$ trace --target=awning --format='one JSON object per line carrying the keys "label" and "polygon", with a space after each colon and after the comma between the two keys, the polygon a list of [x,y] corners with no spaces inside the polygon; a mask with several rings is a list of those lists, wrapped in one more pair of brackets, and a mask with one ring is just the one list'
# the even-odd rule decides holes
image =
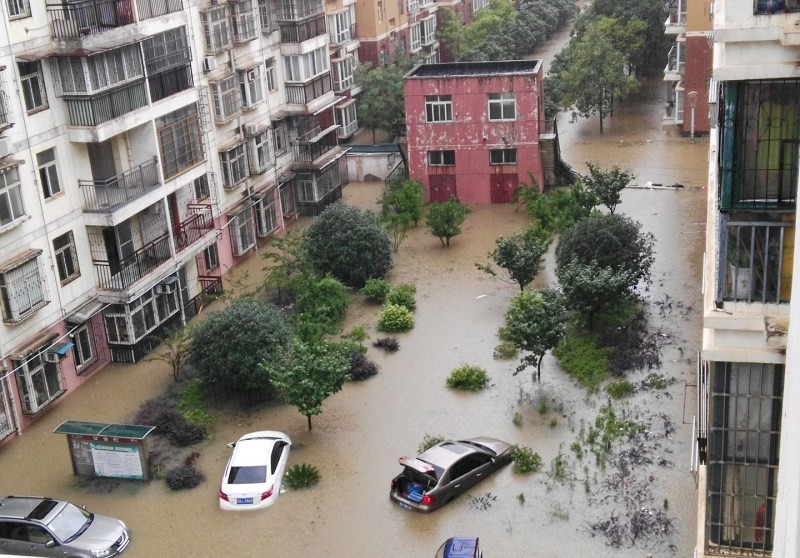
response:
{"label": "awning", "polygon": [[80,307],[66,318],[66,321],[72,324],[78,325],[86,322],[104,306],[102,302],[95,300],[91,300]]}
{"label": "awning", "polygon": [[116,40],[87,47],[61,49],[52,47],[48,47],[36,49],[15,55],[15,57],[18,61],[31,62],[51,57],[87,57],[119,48],[142,42],[150,37],[148,35],[140,34],[132,34]]}
{"label": "awning", "polygon": [[42,253],[42,249],[29,249],[19,253],[0,263],[0,273],[6,273],[37,257]]}
{"label": "awning", "polygon": [[18,166],[24,163],[24,160],[15,159],[8,157],[0,159],[0,171],[16,166]]}
{"label": "awning", "polygon": [[215,147],[218,152],[223,152],[228,151],[242,144],[246,143],[246,139],[243,139],[237,135],[237,136]]}
{"label": "awning", "polygon": [[29,340],[20,347],[10,352],[10,357],[15,360],[25,360],[32,354],[42,349],[50,344],[55,339],[59,336],[57,333],[47,331]]}
{"label": "awning", "polygon": [[68,421],[63,422],[53,431],[54,433],[98,436],[124,438],[133,439],[143,439],[156,428],[155,426],[143,425],[113,424],[88,422],[82,421]]}
{"label": "awning", "polygon": [[344,98],[342,97],[334,97],[333,101],[320,108],[313,113],[314,117],[315,116],[335,105],[335,104],[339,102]]}
{"label": "awning", "polygon": [[330,126],[324,130],[323,130],[311,138],[305,141],[307,143],[313,143],[318,141],[336,129],[340,127],[338,124],[333,124],[335,125]]}
{"label": "awning", "polygon": [[322,165],[319,170],[323,171],[329,167],[343,157],[349,150],[350,149],[344,149],[333,158],[329,161]]}
{"label": "awning", "polygon": [[341,109],[346,108],[355,103],[356,103],[356,99],[354,98],[348,98],[350,99],[343,98],[344,102],[341,103],[336,106],[337,109]]}
{"label": "awning", "polygon": [[74,347],[74,343],[70,342],[63,342],[65,343],[60,343],[52,346],[48,351],[48,352],[57,354],[64,358],[71,348]]}

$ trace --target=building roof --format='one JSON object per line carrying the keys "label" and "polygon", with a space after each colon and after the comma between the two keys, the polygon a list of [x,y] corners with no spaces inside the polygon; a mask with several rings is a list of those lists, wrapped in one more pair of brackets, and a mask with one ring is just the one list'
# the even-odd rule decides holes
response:
{"label": "building roof", "polygon": [[487,76],[533,74],[538,73],[541,65],[541,60],[513,60],[478,62],[467,62],[424,64],[417,65],[406,74],[405,79],[419,78],[440,77],[475,76]]}

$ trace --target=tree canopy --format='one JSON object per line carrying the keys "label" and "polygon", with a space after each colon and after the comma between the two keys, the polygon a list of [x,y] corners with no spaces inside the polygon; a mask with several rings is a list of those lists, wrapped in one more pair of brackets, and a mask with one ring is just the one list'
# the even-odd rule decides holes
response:
{"label": "tree canopy", "polygon": [[542,360],[546,352],[556,346],[565,335],[566,327],[566,314],[563,296],[558,291],[551,289],[546,289],[530,293],[524,292],[513,299],[506,315],[506,333],[509,340],[520,350],[531,353],[522,357],[520,365],[515,373],[519,372],[530,366],[536,366],[536,377],[540,378]]}
{"label": "tree canopy", "polygon": [[461,227],[466,219],[471,210],[468,206],[462,205],[454,195],[447,202],[433,202],[429,207],[426,221],[433,235],[439,238],[443,246],[449,247],[451,238],[461,233]]}
{"label": "tree canopy", "polygon": [[634,178],[634,174],[615,165],[608,169],[603,169],[591,162],[586,163],[590,171],[589,176],[583,178],[583,183],[596,197],[599,202],[606,206],[611,214],[613,214],[617,205],[621,202],[621,192],[630,182]]}
{"label": "tree canopy", "polygon": [[355,81],[362,90],[358,97],[358,115],[359,125],[372,130],[374,143],[376,129],[386,130],[395,135],[401,135],[405,133],[405,105],[403,76],[417,61],[416,57],[409,57],[401,50],[395,58],[383,65],[375,67],[368,63],[360,64],[355,71]]}
{"label": "tree canopy", "polygon": [[424,188],[418,181],[407,179],[389,181],[385,186],[384,193],[378,201],[381,205],[381,218],[392,240],[394,252],[398,250],[408,231],[412,226],[416,226],[422,217],[424,206]]}
{"label": "tree canopy", "polygon": [[[488,256],[500,267],[505,269],[511,280],[519,285],[521,292],[538,275],[542,259],[547,250],[550,240],[550,236],[543,228],[534,226],[524,231],[508,237],[501,237],[497,239],[495,248]],[[484,266],[476,264],[479,269],[492,275],[497,274],[490,266]]]}

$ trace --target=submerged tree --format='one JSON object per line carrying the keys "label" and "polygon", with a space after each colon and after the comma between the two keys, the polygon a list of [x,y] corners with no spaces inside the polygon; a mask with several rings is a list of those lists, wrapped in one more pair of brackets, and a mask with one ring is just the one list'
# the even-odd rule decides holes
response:
{"label": "submerged tree", "polygon": [[433,235],[439,238],[443,246],[449,247],[451,238],[461,233],[461,227],[466,219],[471,210],[468,206],[462,205],[454,195],[447,202],[435,202],[430,205],[427,216],[427,224]]}
{"label": "submerged tree", "polygon": [[614,214],[615,208],[621,201],[621,192],[630,182],[634,178],[634,174],[615,165],[608,169],[603,169],[591,162],[586,162],[590,172],[589,176],[583,177],[583,182],[602,204],[606,206],[611,214]]}
{"label": "submerged tree", "polygon": [[[550,236],[542,227],[534,226],[520,233],[515,234],[509,237],[501,237],[496,240],[496,249],[488,255],[499,267],[505,269],[511,280],[519,285],[521,292],[538,274],[542,259],[547,250],[550,240]],[[490,265],[475,264],[479,269],[493,276],[498,275]]]}
{"label": "submerged tree", "polygon": [[506,316],[506,334],[508,338],[519,350],[529,352],[521,360],[520,364],[515,373],[519,373],[529,366],[536,366],[536,379],[541,378],[541,362],[546,352],[557,346],[566,333],[566,316],[563,296],[557,291],[550,288],[531,293],[523,292],[512,301]]}

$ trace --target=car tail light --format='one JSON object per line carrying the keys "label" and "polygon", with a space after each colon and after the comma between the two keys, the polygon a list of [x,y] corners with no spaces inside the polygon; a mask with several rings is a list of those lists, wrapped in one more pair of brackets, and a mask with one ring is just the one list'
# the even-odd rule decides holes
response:
{"label": "car tail light", "polygon": [[393,490],[394,490],[395,486],[395,482],[394,479],[393,479],[390,484],[390,489]]}
{"label": "car tail light", "polygon": [[434,503],[435,499],[432,495],[428,494],[424,494],[420,502],[423,505],[430,505]]}
{"label": "car tail light", "polygon": [[223,492],[221,488],[220,487],[219,494],[219,498],[226,501],[229,501],[229,498],[227,494]]}
{"label": "car tail light", "polygon": [[270,487],[269,489],[261,494],[261,501],[262,501],[270,497],[273,493],[273,488],[275,487]]}

